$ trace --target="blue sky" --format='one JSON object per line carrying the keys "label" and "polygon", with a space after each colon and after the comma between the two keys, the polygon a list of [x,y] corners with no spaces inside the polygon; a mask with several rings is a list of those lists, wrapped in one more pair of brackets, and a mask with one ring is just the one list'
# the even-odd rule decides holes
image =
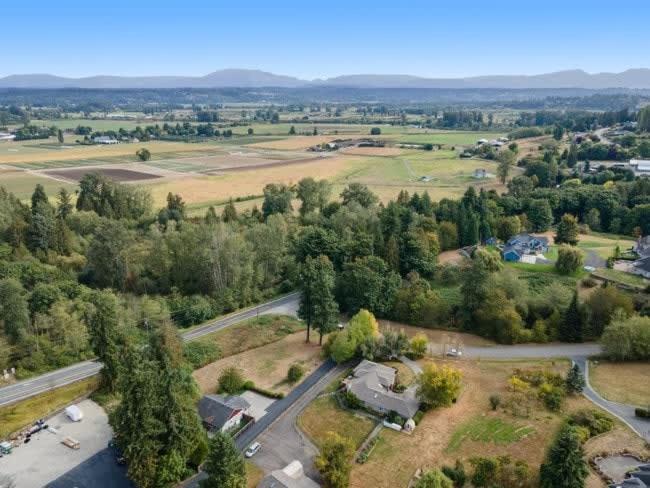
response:
{"label": "blue sky", "polygon": [[625,2],[600,1],[492,1],[326,0],[278,1],[238,0],[186,1],[112,0],[108,2],[33,0],[29,2],[12,2],[0,7],[2,26],[0,33],[0,76],[18,73],[49,73],[72,77],[99,74],[134,75],[202,75],[221,68],[253,68],[310,79],[356,73],[399,73],[435,77],[450,77],[492,74],[533,74],[578,67],[589,72],[614,71],[650,66],[650,1],[629,0]]}

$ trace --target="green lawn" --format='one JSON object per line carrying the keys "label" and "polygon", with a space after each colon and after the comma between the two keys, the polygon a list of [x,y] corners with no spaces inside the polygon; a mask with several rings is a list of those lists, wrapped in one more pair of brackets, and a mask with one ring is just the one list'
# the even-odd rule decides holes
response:
{"label": "green lawn", "polygon": [[446,449],[447,452],[453,452],[459,449],[462,443],[466,440],[478,442],[500,444],[508,444],[519,441],[535,431],[531,426],[513,424],[496,417],[478,416],[463,424],[454,431]]}
{"label": "green lawn", "polygon": [[650,283],[645,278],[618,270],[603,268],[604,269],[599,269],[594,273],[594,276],[600,277],[627,285],[641,288],[645,288]]}

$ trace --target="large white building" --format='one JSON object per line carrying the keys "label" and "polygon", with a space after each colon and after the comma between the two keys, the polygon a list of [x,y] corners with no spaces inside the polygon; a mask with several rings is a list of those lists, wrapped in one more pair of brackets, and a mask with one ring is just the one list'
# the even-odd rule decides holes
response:
{"label": "large white building", "polygon": [[630,166],[634,167],[636,172],[643,173],[650,173],[650,160],[638,159],[633,159],[631,160],[630,161]]}

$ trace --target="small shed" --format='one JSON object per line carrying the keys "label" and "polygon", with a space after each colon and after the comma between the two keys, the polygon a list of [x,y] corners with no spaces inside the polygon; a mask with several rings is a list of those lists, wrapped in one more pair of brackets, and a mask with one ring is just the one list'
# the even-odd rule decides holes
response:
{"label": "small shed", "polygon": [[83,418],[83,413],[81,409],[76,405],[72,405],[70,406],[65,408],[65,414],[71,421],[76,422],[81,421]]}

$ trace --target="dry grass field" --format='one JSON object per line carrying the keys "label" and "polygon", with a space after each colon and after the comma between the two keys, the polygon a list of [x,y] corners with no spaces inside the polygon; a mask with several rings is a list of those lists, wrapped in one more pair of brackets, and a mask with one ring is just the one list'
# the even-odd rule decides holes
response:
{"label": "dry grass field", "polygon": [[600,361],[590,363],[589,374],[591,385],[606,399],[618,402],[641,406],[650,406],[650,362],[634,362],[616,363]]}
{"label": "dry grass field", "polygon": [[363,156],[397,156],[402,155],[405,151],[402,149],[395,147],[358,147],[354,146],[349,148],[342,149],[340,152],[344,154],[358,155]]}
{"label": "dry grass field", "polygon": [[160,183],[154,183],[150,187],[154,200],[158,206],[165,201],[168,192],[180,193],[188,204],[198,203],[223,202],[229,198],[243,197],[251,195],[261,195],[263,187],[269,183],[279,183],[296,184],[301,178],[310,176],[317,179],[335,179],[343,176],[368,163],[362,159],[349,156],[334,156],[304,163],[283,165],[268,167],[262,170],[240,171],[217,176],[205,176],[188,178],[177,181],[167,181]]}
{"label": "dry grass field", "polygon": [[248,380],[252,380],[257,386],[274,391],[286,393],[293,387],[285,381],[288,369],[294,363],[302,365],[306,376],[318,367],[322,362],[321,347],[318,346],[317,342],[305,343],[305,332],[298,332],[287,336],[275,342],[224,358],[194,371],[193,375],[203,393],[210,393],[215,392],[219,376],[224,369],[234,366],[241,370],[244,377]]}
{"label": "dry grass field", "polygon": [[86,160],[86,159],[123,157],[126,161],[136,161],[135,152],[141,148],[147,148],[154,156],[168,153],[189,153],[197,151],[210,151],[215,149],[215,145],[208,143],[193,143],[156,141],[107,145],[81,145],[67,144],[62,148],[52,142],[46,143],[35,141],[23,141],[15,143],[6,143],[0,146],[0,164],[25,163],[64,160]]}

